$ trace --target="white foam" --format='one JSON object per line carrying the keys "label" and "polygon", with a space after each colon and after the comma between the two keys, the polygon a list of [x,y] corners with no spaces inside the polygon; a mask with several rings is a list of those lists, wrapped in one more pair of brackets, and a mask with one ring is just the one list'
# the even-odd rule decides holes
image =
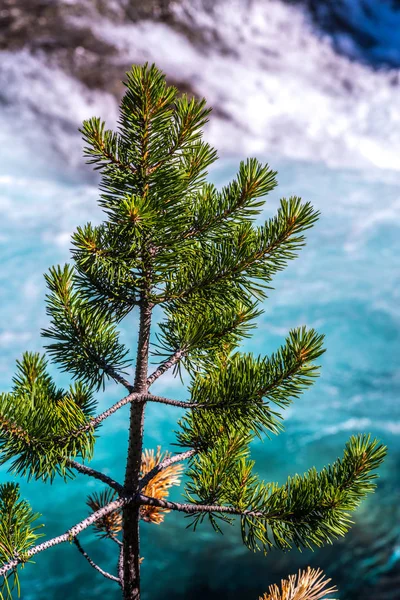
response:
{"label": "white foam", "polygon": [[358,418],[353,417],[334,425],[322,427],[315,433],[306,437],[306,442],[311,442],[331,436],[335,435],[342,432],[359,432],[368,431],[372,429],[376,431],[381,431],[389,433],[393,435],[400,435],[400,421],[394,421],[371,419],[366,417]]}
{"label": "white foam", "polygon": [[[63,160],[64,172],[66,166],[81,164],[82,146],[81,136],[78,130],[84,120],[100,110],[113,124],[116,120],[117,110],[115,99],[109,94],[91,91],[58,68],[48,66],[40,56],[32,56],[26,49],[16,52],[2,51],[0,65],[0,88],[5,102],[0,107],[0,154],[2,158],[4,153],[8,166],[14,163],[17,169],[23,159],[28,172],[34,172],[38,162],[48,171],[54,168],[54,150]],[[28,164],[33,160],[33,165]]]}
{"label": "white foam", "polygon": [[[222,153],[234,155],[258,154],[267,156],[271,163],[276,156],[324,162],[330,166],[365,167],[400,170],[400,127],[399,86],[395,83],[398,71],[377,71],[335,53],[329,39],[318,36],[300,8],[274,0],[267,3],[258,0],[248,3],[223,0],[215,4],[214,12],[205,10],[201,2],[192,0],[176,6],[176,18],[202,35],[206,41],[199,44],[166,24],[149,21],[125,24],[117,23],[100,16],[75,18],[75,27],[90,27],[98,37],[118,47],[117,64],[156,62],[173,80],[188,82],[198,94],[206,96],[210,105],[216,108],[207,131],[208,138]],[[26,50],[14,53],[3,51],[1,55],[0,84],[6,103],[0,110],[0,142],[17,165],[26,151],[26,142],[34,149],[35,157],[48,166],[49,149],[54,149],[74,165],[82,164],[80,134],[76,131],[83,119],[93,115],[101,115],[111,127],[116,123],[117,111],[116,102],[109,94],[90,90],[61,71],[44,64],[43,59],[31,56]],[[382,35],[388,31],[389,22],[386,17],[382,19]],[[392,32],[393,40],[399,33]]]}
{"label": "white foam", "polygon": [[[188,2],[179,9],[181,18],[196,25],[206,37],[218,36],[220,41],[203,48],[191,45],[185,37],[162,23],[142,22],[138,24],[120,25],[99,19],[92,28],[109,43],[117,43],[121,53],[133,62],[154,61],[171,76],[178,80],[187,80],[199,94],[206,95],[210,103],[229,116],[229,122],[215,115],[212,120],[208,133],[210,139],[222,151],[234,154],[261,153],[277,153],[290,157],[324,161],[330,165],[363,166],[370,165],[387,169],[400,169],[400,110],[398,106],[398,88],[392,84],[393,73],[373,71],[368,67],[336,54],[328,40],[317,37],[300,9],[273,0],[267,4],[258,1],[250,4],[220,2],[215,7],[216,13],[206,13],[198,2]],[[224,53],[218,50],[223,45]]]}

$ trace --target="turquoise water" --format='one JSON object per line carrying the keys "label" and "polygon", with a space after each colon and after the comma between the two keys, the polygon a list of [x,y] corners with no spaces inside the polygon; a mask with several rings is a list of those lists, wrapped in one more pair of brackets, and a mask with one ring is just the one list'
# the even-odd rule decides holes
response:
{"label": "turquoise water", "polygon": [[[304,565],[322,566],[339,587],[341,600],[400,599],[400,530],[399,525],[400,393],[400,175],[388,172],[335,171],[318,164],[267,159],[279,172],[279,188],[268,198],[264,217],[275,213],[280,196],[299,195],[313,203],[322,213],[319,223],[308,233],[308,242],[300,257],[278,276],[252,339],[246,342],[246,348],[262,355],[276,350],[291,327],[305,324],[325,334],[327,351],[321,360],[322,374],[314,387],[285,411],[285,433],[252,447],[261,478],[284,482],[288,474],[301,473],[313,465],[319,468],[340,456],[346,439],[355,432],[371,432],[390,448],[376,491],[355,515],[355,525],[346,539],[314,552],[271,553],[268,557],[250,553],[241,543],[238,527],[226,528],[223,536],[214,533],[206,524],[195,533],[185,529],[187,523],[181,515],[168,514],[162,526],[142,526],[142,556],[143,599],[256,599],[273,582]],[[2,209],[0,288],[2,312],[0,339],[2,358],[0,369],[1,390],[9,389],[15,361],[24,350],[41,350],[40,328],[46,324],[43,275],[50,265],[68,260],[69,234],[78,224],[102,218],[96,206],[96,186],[52,172],[30,158],[22,170],[19,163],[2,163],[0,170],[0,205]],[[63,545],[37,556],[36,565],[27,565],[22,576],[22,599],[120,598],[119,589],[94,572],[73,546]],[[82,476],[67,484],[57,480],[53,485],[21,482],[22,491],[35,510],[43,514],[46,536],[51,537],[62,532],[86,515],[85,496],[96,488],[98,484]],[[93,466],[122,480],[127,441],[127,407],[109,419],[101,430]],[[145,446],[172,449],[173,432],[180,410],[156,405],[147,407]],[[83,533],[82,544],[105,569],[114,570],[116,546],[108,542],[96,543],[92,533]],[[185,388],[168,374],[153,389],[170,397],[185,399]],[[239,161],[226,160],[210,176],[219,185],[233,176]],[[136,319],[134,315],[123,322],[122,339],[134,348]],[[118,399],[121,390],[112,385],[99,395],[99,411]],[[68,380],[52,368],[60,385]],[[11,478],[3,467],[1,480]],[[173,497],[179,499],[179,490],[174,490]]]}

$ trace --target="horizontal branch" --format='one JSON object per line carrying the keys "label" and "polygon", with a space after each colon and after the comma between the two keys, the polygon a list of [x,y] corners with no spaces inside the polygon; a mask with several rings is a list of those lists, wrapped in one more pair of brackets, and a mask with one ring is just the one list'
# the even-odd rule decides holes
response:
{"label": "horizontal branch", "polygon": [[90,476],[99,480],[105,483],[114,489],[119,493],[122,493],[124,487],[110,477],[92,468],[73,460],[68,460],[67,465],[83,474]]}
{"label": "horizontal branch", "polygon": [[[89,430],[98,426],[106,419],[124,406],[134,401],[141,402],[153,401],[156,402],[162,402],[166,404],[171,404],[175,405],[177,401],[149,394],[145,394],[134,392],[132,392],[98,415],[89,420],[88,422],[68,434],[70,437]],[[189,408],[188,403],[182,403],[185,407]]]}
{"label": "horizontal branch", "polygon": [[[246,405],[244,401],[230,401],[228,397],[225,402],[197,402],[181,401],[153,395],[149,394],[145,399],[147,401],[165,404],[186,409],[206,409],[204,410],[220,409],[237,408]],[[258,402],[258,406],[268,407],[270,406],[270,402]],[[272,389],[272,385],[268,390]],[[264,390],[262,392],[264,396]]]}
{"label": "horizontal branch", "polygon": [[128,404],[139,397],[141,395],[137,393],[131,393],[123,398],[107,409],[98,415],[92,418],[83,425],[69,432],[61,437],[59,441],[65,441],[65,439],[75,436],[95,428],[100,425],[103,421],[125,405]]}
{"label": "horizontal branch", "polygon": [[161,403],[168,405],[189,409],[206,407],[206,404],[201,405],[198,403],[193,403],[186,401],[181,401],[158,396],[155,396],[151,394],[147,396],[146,401]]}
{"label": "horizontal branch", "polygon": [[234,507],[217,505],[206,505],[186,503],[179,503],[160,499],[147,496],[143,494],[139,494],[139,500],[141,505],[145,505],[154,506],[171,510],[193,514],[202,512],[211,513],[224,513],[243,516],[258,517],[267,517],[266,513],[261,511],[245,510],[244,511]]}
{"label": "horizontal branch", "polygon": [[89,420],[88,423],[83,426],[86,430],[96,427],[102,422],[121,408],[134,400],[139,400],[141,395],[142,394],[132,392],[98,415]]}
{"label": "horizontal branch", "polygon": [[124,406],[134,401],[141,402],[145,402],[149,401],[160,402],[177,406],[182,406],[186,408],[195,408],[187,403],[181,402],[150,394],[143,394],[135,392],[132,392],[98,415],[92,418],[76,429],[69,432],[61,437],[55,439],[54,441],[64,441],[72,437],[77,436],[84,432],[89,431],[97,427],[106,419]]}
{"label": "horizontal branch", "polygon": [[0,577],[6,575],[8,571],[14,569],[21,563],[27,562],[31,557],[59,544],[73,541],[77,535],[105,516],[121,508],[128,503],[136,500],[136,495],[124,498],[119,498],[96,511],[75,525],[65,533],[50,539],[29,549],[24,555],[14,558],[0,568]]}
{"label": "horizontal branch", "polygon": [[[234,266],[220,270],[213,270],[208,273],[202,278],[197,279],[191,286],[169,296],[164,297],[161,299],[157,299],[157,304],[168,301],[177,300],[188,297],[197,290],[210,288],[223,281],[231,278],[243,273],[250,267],[261,262],[265,259],[271,258],[276,250],[287,241],[299,226],[295,218],[289,218],[286,224],[288,228],[263,248],[257,247],[251,255],[237,262]],[[260,279],[260,276],[252,276],[251,279]]]}
{"label": "horizontal branch", "polygon": [[[62,534],[35,546],[30,549],[22,556],[17,557],[11,560],[0,568],[0,576],[5,576],[11,570],[15,569],[19,564],[27,562],[31,557],[59,544],[72,541],[83,531],[93,524],[107,515],[120,509],[133,502],[144,505],[151,505],[169,509],[188,513],[205,512],[223,512],[233,514],[253,516],[265,516],[263,512],[247,511],[240,511],[232,507],[183,504],[165,501],[153,498],[140,493],[136,493],[132,495],[121,497],[104,506],[70,528],[66,533]],[[195,451],[191,450],[161,462],[165,465],[167,460],[170,464],[191,456]],[[145,480],[148,481],[147,476],[140,481],[141,489],[145,484]]]}
{"label": "horizontal branch", "polygon": [[179,349],[173,354],[164,362],[148,377],[147,382],[147,387],[150,387],[162,374],[168,370],[174,365],[185,355],[186,351],[185,349]]}
{"label": "horizontal branch", "polygon": [[120,584],[120,579],[117,577],[105,571],[93,561],[83,548],[80,543],[78,539],[79,538],[74,538],[74,542],[78,550],[84,557],[93,568],[106,578],[107,578]]}

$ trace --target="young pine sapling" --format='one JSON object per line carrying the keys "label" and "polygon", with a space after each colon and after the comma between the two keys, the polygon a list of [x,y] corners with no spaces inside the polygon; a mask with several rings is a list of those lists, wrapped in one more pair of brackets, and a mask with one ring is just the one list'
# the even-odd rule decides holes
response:
{"label": "young pine sapling", "polygon": [[[281,347],[268,358],[239,351],[238,346],[254,327],[273,275],[284,268],[304,244],[304,232],[316,222],[319,213],[299,198],[282,199],[277,214],[261,225],[255,223],[268,193],[276,187],[276,172],[252,158],[240,164],[237,178],[220,190],[205,181],[207,169],[217,158],[215,150],[201,138],[209,112],[204,101],[179,95],[155,66],[144,66],[129,71],[117,132],[108,131],[98,117],[85,121],[82,129],[89,163],[102,171],[100,204],[107,218],[101,225],[78,227],[72,238],[72,265],[52,267],[46,276],[49,325],[43,332],[48,356],[74,379],[68,390],[58,388],[49,374],[44,356],[27,352],[18,363],[11,392],[0,395],[0,439],[1,463],[9,462],[14,474],[51,482],[57,475],[66,479],[79,473],[101,480],[107,487],[87,500],[92,513],[58,537],[36,544],[40,535],[37,518],[26,501],[20,499],[17,483],[0,485],[0,571],[6,592],[11,593],[20,567],[38,553],[62,542],[73,542],[94,568],[120,586],[124,600],[140,600],[140,522],[161,523],[166,510],[178,511],[190,516],[194,528],[208,520],[216,530],[238,517],[244,542],[251,549],[261,549],[320,546],[345,534],[350,525],[350,513],[373,488],[374,471],[384,459],[385,449],[365,434],[350,438],[341,459],[324,469],[290,477],[283,486],[259,480],[249,453],[252,439],[282,430],[279,410],[301,395],[319,373],[315,362],[323,352],[323,336],[305,326],[291,331]],[[121,483],[83,463],[90,461],[101,424],[123,406],[130,404],[129,436],[125,477]],[[175,441],[181,450],[173,455],[142,451],[145,406],[151,401],[184,409]],[[106,572],[89,558],[78,537],[89,526],[117,543],[118,565],[115,575]],[[170,369],[188,378],[188,400],[182,401],[152,394],[151,385]],[[137,311],[139,326],[134,378],[130,380],[128,351],[118,337],[118,325]],[[95,395],[109,379],[117,382],[126,393],[115,405],[97,415]],[[304,580],[322,594],[321,573],[310,570],[281,584],[292,590]],[[185,503],[167,500],[169,487],[178,483],[185,464]],[[152,335],[154,308],[161,317],[155,340]],[[149,374],[149,353],[158,356],[159,366]],[[270,588],[269,598],[280,598],[278,588]]]}

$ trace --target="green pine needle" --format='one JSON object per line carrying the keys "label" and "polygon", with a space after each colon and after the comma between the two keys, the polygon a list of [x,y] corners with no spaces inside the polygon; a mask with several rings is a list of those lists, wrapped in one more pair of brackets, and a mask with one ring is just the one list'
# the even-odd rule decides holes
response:
{"label": "green pine needle", "polygon": [[[93,414],[96,405],[91,392],[82,382],[77,382],[67,391],[57,388],[46,370],[47,365],[44,357],[34,353],[25,353],[21,361],[17,361],[17,373],[14,379],[14,386],[11,392],[0,394],[0,464],[10,463],[10,470],[21,475],[37,479],[52,480],[57,473],[65,477],[72,476],[66,461],[77,456],[90,458],[93,452],[94,440],[93,428],[84,428]],[[82,432],[74,435],[70,433],[78,431],[82,427]]]}

